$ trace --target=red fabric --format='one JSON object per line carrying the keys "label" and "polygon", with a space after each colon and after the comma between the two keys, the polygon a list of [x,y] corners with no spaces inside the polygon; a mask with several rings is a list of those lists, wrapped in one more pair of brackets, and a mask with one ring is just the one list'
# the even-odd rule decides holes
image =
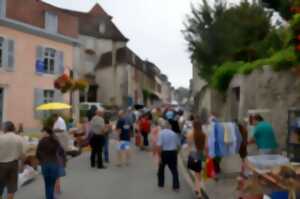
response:
{"label": "red fabric", "polygon": [[145,118],[142,118],[140,122],[140,128],[141,132],[146,133],[150,133],[151,129],[151,125],[149,120]]}
{"label": "red fabric", "polygon": [[141,146],[142,141],[141,136],[138,132],[135,137],[135,142],[136,146]]}
{"label": "red fabric", "polygon": [[214,164],[213,159],[209,158],[208,160],[207,158],[206,165],[206,173],[208,178],[214,178],[216,176]]}

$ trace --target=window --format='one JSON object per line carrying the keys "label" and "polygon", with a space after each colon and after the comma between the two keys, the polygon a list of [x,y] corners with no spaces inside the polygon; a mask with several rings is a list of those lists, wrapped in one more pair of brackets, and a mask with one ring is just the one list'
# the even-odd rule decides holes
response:
{"label": "window", "polygon": [[54,49],[49,48],[45,48],[44,57],[44,72],[50,74],[54,74],[55,72],[55,58],[56,50]]}
{"label": "window", "polygon": [[102,35],[103,34],[106,32],[106,24],[103,22],[99,24],[99,31]]}
{"label": "window", "polygon": [[52,90],[44,90],[43,93],[44,97],[43,95],[44,103],[49,103],[54,101],[55,95],[54,91]]}
{"label": "window", "polygon": [[54,33],[58,32],[58,17],[55,13],[47,12],[46,11],[45,18],[45,29],[50,32]]}
{"label": "window", "polygon": [[0,17],[5,17],[6,13],[6,1],[4,0],[0,0]]}
{"label": "window", "polygon": [[44,73],[49,74],[59,74],[59,75],[64,73],[64,52],[56,50],[56,49],[39,46],[37,46],[36,53],[37,54],[36,59],[36,73],[40,75]]}
{"label": "window", "polygon": [[7,72],[11,72],[14,71],[15,63],[15,44],[13,40],[1,37],[0,38],[0,68],[4,68]]}

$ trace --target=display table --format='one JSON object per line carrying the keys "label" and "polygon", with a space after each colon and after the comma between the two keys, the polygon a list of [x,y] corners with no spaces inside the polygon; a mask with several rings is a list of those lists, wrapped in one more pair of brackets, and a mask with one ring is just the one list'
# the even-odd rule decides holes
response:
{"label": "display table", "polygon": [[[281,162],[279,161],[278,165],[274,163],[274,166],[270,165],[269,169],[261,169],[261,165],[253,163],[253,161],[249,161],[249,158],[245,162],[245,166],[248,174],[250,174],[248,179],[244,179],[242,183],[241,193],[241,198],[247,199],[258,198],[263,198],[263,194],[269,194],[277,192],[280,193],[284,192],[289,194],[291,199],[296,199],[295,193],[300,190],[300,164],[296,164],[288,162],[288,163]],[[282,172],[283,168],[289,168],[289,170],[292,170],[292,174],[297,176],[294,178],[286,178],[282,177]],[[266,159],[266,161],[261,163],[267,165],[269,160],[270,159]],[[254,196],[248,196],[255,192]],[[287,173],[290,174],[291,172]]]}
{"label": "display table", "polygon": [[[279,187],[280,189],[289,190],[289,189],[286,184],[281,181],[280,178],[279,174],[280,170],[280,167],[275,167],[272,169],[268,171],[264,171],[257,168],[250,162],[247,160],[246,159],[245,165],[249,170],[253,172],[253,174],[258,176],[264,179],[268,182],[273,184],[274,185]],[[290,166],[292,166],[298,176],[300,176],[300,164],[294,164],[292,162]]]}

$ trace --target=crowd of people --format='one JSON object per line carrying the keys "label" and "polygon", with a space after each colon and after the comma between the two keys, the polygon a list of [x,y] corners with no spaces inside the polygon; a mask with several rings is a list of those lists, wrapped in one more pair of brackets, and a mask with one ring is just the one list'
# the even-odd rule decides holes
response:
{"label": "crowd of people", "polygon": [[[111,160],[109,149],[110,137],[117,137],[117,144],[116,148],[117,152],[116,163],[117,167],[130,166],[132,148],[135,144],[142,151],[151,152],[154,160],[157,164],[157,183],[158,187],[163,188],[165,184],[165,169],[166,165],[170,169],[173,179],[173,191],[179,191],[180,187],[178,165],[178,156],[179,152],[183,147],[190,151],[187,162],[187,167],[194,173],[195,181],[194,191],[198,198],[203,198],[203,189],[201,189],[202,172],[204,168],[204,162],[209,156],[209,139],[206,131],[208,125],[219,121],[213,114],[210,119],[204,119],[196,115],[187,115],[181,109],[176,110],[172,108],[160,108],[135,110],[131,108],[118,111],[116,120],[108,117],[104,108],[92,107],[83,120],[82,124],[79,130],[68,126],[62,116],[55,114],[55,118],[53,126],[43,128],[44,136],[40,140],[36,152],[36,156],[40,163],[42,173],[45,183],[45,194],[47,199],[54,199],[61,191],[60,178],[66,175],[65,167],[67,163],[68,155],[74,156],[80,154],[81,149],[90,145],[90,168],[106,169]],[[0,132],[0,199],[5,188],[8,193],[7,199],[13,199],[14,194],[17,190],[17,184],[19,168],[19,161],[22,160],[26,151],[26,144],[21,136],[17,135],[15,127],[12,122],[6,122],[2,127]],[[255,121],[256,127],[253,133],[252,140],[248,142],[248,133],[246,128],[242,125],[238,124],[239,129],[242,139],[239,149],[240,156],[244,160],[247,155],[247,144],[256,143],[260,153],[266,154],[273,153],[277,147],[277,143],[272,126],[259,115],[255,115]],[[221,172],[221,157],[217,156],[213,158],[215,173],[217,174]],[[70,147],[70,132],[71,132],[75,140],[74,144],[79,149],[78,153]]]}

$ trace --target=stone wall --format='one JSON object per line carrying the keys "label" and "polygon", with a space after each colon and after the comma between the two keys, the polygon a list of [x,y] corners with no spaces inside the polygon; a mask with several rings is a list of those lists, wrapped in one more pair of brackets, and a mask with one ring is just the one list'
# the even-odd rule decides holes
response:
{"label": "stone wall", "polygon": [[286,146],[288,115],[288,110],[292,108],[300,108],[300,77],[291,71],[274,72],[267,65],[264,69],[255,71],[249,75],[238,75],[233,78],[226,94],[221,94],[211,88],[205,87],[198,93],[195,102],[195,107],[199,113],[205,108],[208,113],[213,112],[223,121],[231,121],[237,119],[241,121],[248,117],[248,111],[254,109],[269,110],[269,113],[262,113],[263,117],[267,120],[271,122],[276,132],[277,137],[282,149]]}
{"label": "stone wall", "polygon": [[[228,120],[237,118],[241,120],[248,116],[248,111],[252,109],[267,109],[271,112],[263,114],[266,120],[270,121],[275,129],[281,147],[285,147],[287,133],[288,115],[288,109],[295,108],[300,108],[300,78],[291,71],[274,72],[267,66],[262,70],[258,70],[247,76],[236,76],[232,81],[226,96],[226,102],[224,105],[222,116]],[[233,90],[237,88],[241,89],[240,90],[239,100],[236,99],[236,94]]]}

